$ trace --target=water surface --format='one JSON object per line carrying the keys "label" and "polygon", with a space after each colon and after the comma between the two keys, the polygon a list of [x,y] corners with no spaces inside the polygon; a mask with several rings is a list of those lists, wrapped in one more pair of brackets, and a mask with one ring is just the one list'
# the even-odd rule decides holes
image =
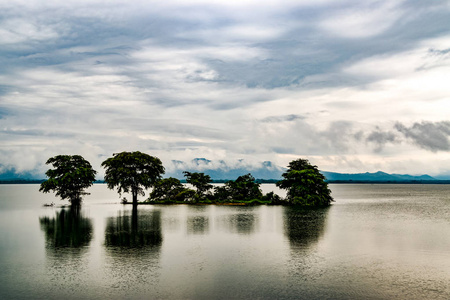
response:
{"label": "water surface", "polygon": [[[172,299],[300,299],[450,299],[450,185],[329,185],[336,202],[328,209],[308,210],[276,206],[241,207],[237,206],[190,206],[184,205],[162,206],[140,206],[136,211],[130,206],[119,205],[119,196],[104,185],[93,186],[80,211],[65,207],[42,207],[44,203],[64,204],[51,194],[38,193],[39,185],[0,185],[0,299],[7,299],[145,299],[153,298]],[[262,185],[265,192],[276,189],[274,185]]]}

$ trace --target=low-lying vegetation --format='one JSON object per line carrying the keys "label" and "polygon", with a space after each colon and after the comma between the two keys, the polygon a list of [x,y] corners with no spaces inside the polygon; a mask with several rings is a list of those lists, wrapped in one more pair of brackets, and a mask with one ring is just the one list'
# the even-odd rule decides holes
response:
{"label": "low-lying vegetation", "polygon": [[148,204],[199,204],[244,205],[280,205],[319,206],[329,206],[333,200],[324,177],[318,170],[316,166],[311,165],[307,160],[300,159],[291,162],[288,169],[283,175],[283,179],[277,183],[277,186],[288,191],[286,198],[282,198],[273,192],[263,194],[260,188],[260,183],[257,183],[254,177],[250,174],[240,176],[235,180],[228,181],[222,186],[212,186],[210,177],[202,173],[198,173],[184,172],[187,182],[196,189],[191,189],[184,185],[176,178],[166,178],[157,182],[149,197],[145,202]]}
{"label": "low-lying vegetation", "polygon": [[[263,194],[260,185],[250,173],[239,177],[235,180],[230,180],[219,186],[214,186],[209,175],[197,172],[183,172],[187,183],[191,188],[181,183],[179,179],[171,177],[162,179],[165,170],[159,158],[138,151],[117,153],[103,162],[102,166],[106,169],[105,180],[109,189],[117,188],[119,194],[126,193],[132,193],[132,205],[138,205],[138,195],[144,196],[144,189],[152,188],[150,195],[142,204],[210,204],[233,205],[293,205],[317,207],[322,206],[329,206],[333,200],[324,177],[319,171],[317,167],[310,164],[307,160],[301,159],[295,160],[290,163],[286,172],[282,174],[283,179],[275,183],[279,188],[287,190],[287,196],[283,198],[273,192]],[[46,164],[52,164],[54,168],[47,171],[48,180],[41,184],[41,191],[46,192],[53,190],[63,199],[68,199],[72,205],[80,205],[82,195],[88,195],[83,191],[94,183],[96,171],[92,169],[91,165],[80,156],[61,155],[49,159]],[[129,202],[124,198],[121,203],[128,204]]]}
{"label": "low-lying vegetation", "polygon": [[198,173],[184,172],[186,178],[186,182],[195,188],[192,189],[182,184],[180,180],[172,177],[162,179],[155,184],[154,188],[149,197],[144,203],[147,204],[195,204],[199,205],[206,204],[229,205],[290,205],[313,206],[329,206],[333,200],[330,195],[330,191],[322,175],[318,172],[317,167],[310,165],[308,161],[304,160],[298,160],[291,163],[287,172],[283,174],[284,179],[278,182],[276,185],[283,189],[287,189],[287,198],[282,198],[273,192],[263,194],[261,190],[260,185],[250,173],[245,175],[240,176],[235,180],[226,181],[223,186],[215,186],[211,184],[211,178],[203,173]]}
{"label": "low-lying vegetation", "polygon": [[255,182],[255,178],[250,174],[244,175],[239,177],[235,180],[228,181],[222,186],[215,186],[211,184],[211,178],[203,173],[198,173],[184,172],[186,178],[186,182],[191,185],[194,189],[189,188],[181,183],[178,179],[172,177],[163,179],[156,183],[149,197],[145,203],[154,204],[212,204],[245,205],[272,204],[271,199],[275,197],[273,193],[264,196],[260,188],[260,184]]}

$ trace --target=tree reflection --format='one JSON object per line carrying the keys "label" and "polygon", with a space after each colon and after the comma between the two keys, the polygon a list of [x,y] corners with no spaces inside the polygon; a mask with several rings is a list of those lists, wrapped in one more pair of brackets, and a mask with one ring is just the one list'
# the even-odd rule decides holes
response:
{"label": "tree reflection", "polygon": [[160,211],[145,211],[145,213],[139,216],[137,207],[133,207],[130,216],[130,211],[126,211],[116,217],[111,217],[107,219],[105,234],[105,246],[111,247],[139,248],[149,246],[160,246],[162,242],[161,223],[161,215]]}
{"label": "tree reflection", "polygon": [[192,216],[187,218],[187,228],[188,234],[207,234],[209,231],[209,218],[205,216]]}
{"label": "tree reflection", "polygon": [[222,227],[228,231],[232,233],[245,234],[250,234],[254,232],[255,228],[256,218],[254,212],[248,211],[236,214],[226,215],[219,218],[218,224]]}
{"label": "tree reflection", "polygon": [[55,249],[64,247],[79,248],[87,246],[90,242],[92,238],[93,227],[91,219],[84,217],[79,206],[71,206],[68,210],[64,209],[56,213],[56,216],[52,218],[48,217],[42,217],[39,219],[41,227],[45,234],[46,242],[47,247]]}
{"label": "tree reflection", "polygon": [[[104,280],[117,291],[122,292],[127,291],[132,287],[144,287],[147,289],[152,289],[158,286],[160,271],[159,259],[162,242],[161,212],[158,210],[139,209],[134,205],[132,210],[120,211],[117,216],[107,218],[105,232],[105,242],[107,266]],[[145,298],[143,293],[138,298]],[[134,292],[139,293],[136,289]]]}
{"label": "tree reflection", "polygon": [[329,208],[311,208],[289,207],[285,207],[285,232],[292,247],[306,247],[318,241],[318,240],[324,232],[326,220]]}

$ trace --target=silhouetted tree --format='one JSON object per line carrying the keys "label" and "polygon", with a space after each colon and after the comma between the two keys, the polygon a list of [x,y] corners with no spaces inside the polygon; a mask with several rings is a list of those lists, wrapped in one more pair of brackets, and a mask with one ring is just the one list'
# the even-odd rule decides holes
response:
{"label": "silhouetted tree", "polygon": [[161,201],[170,202],[185,201],[190,200],[195,193],[194,191],[186,188],[180,181],[181,180],[171,177],[162,179],[155,183],[153,190],[150,194],[150,201]]}
{"label": "silhouetted tree", "polygon": [[258,183],[255,182],[255,179],[250,173],[245,175],[240,176],[234,181],[227,181],[223,187],[217,187],[215,190],[215,198],[220,201],[245,201],[257,199],[261,199],[262,193]]}
{"label": "silhouetted tree", "polygon": [[227,188],[227,186],[223,185],[225,186],[216,186],[214,189],[214,200],[219,202],[223,202],[230,201],[232,200],[231,196]]}
{"label": "silhouetted tree", "polygon": [[198,196],[201,198],[205,196],[205,195],[213,186],[214,185],[210,184],[212,181],[210,176],[203,173],[192,172],[184,171],[183,173],[186,178],[186,182],[190,184],[196,188]]}
{"label": "silhouetted tree", "polygon": [[113,189],[117,187],[119,194],[124,193],[132,193],[133,205],[137,205],[137,195],[145,196],[144,189],[152,187],[161,177],[165,170],[160,159],[138,151],[134,152],[123,152],[113,154],[113,157],[109,158],[102,163],[102,167],[106,168],[105,178],[108,188]]}
{"label": "silhouetted tree", "polygon": [[39,191],[46,193],[52,191],[56,191],[56,196],[60,196],[63,200],[68,199],[72,205],[80,205],[82,200],[82,196],[89,195],[84,190],[92,185],[95,180],[96,171],[92,169],[91,164],[79,155],[57,155],[59,156],[52,157],[47,160],[46,165],[50,164],[55,168],[49,169],[46,173],[48,179],[41,184]]}
{"label": "silhouetted tree", "polygon": [[308,160],[302,159],[298,159],[289,163],[288,170],[282,174],[283,179],[275,184],[279,187],[287,190],[287,200],[291,203],[296,205],[311,206],[329,206],[333,200],[331,196],[331,192],[328,188],[328,185],[325,181],[325,177],[321,174],[316,166],[310,164]]}
{"label": "silhouetted tree", "polygon": [[282,199],[279,195],[276,194],[272,191],[263,196],[262,199],[263,201],[267,201],[268,202],[272,205],[280,205],[285,204],[286,201]]}

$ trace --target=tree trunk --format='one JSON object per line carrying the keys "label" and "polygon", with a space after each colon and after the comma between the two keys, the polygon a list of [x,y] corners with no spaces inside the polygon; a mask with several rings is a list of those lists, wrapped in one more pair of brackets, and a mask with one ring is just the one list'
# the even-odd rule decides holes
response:
{"label": "tree trunk", "polygon": [[135,205],[133,205],[132,212],[132,220],[131,224],[132,234],[133,232],[136,236],[138,232],[138,217],[137,206]]}
{"label": "tree trunk", "polygon": [[136,189],[132,189],[132,198],[133,206],[137,206],[137,194],[138,194]]}
{"label": "tree trunk", "polygon": [[75,207],[79,206],[77,207],[81,206],[81,204],[82,200],[80,195],[77,195],[71,199],[70,200],[71,206]]}

